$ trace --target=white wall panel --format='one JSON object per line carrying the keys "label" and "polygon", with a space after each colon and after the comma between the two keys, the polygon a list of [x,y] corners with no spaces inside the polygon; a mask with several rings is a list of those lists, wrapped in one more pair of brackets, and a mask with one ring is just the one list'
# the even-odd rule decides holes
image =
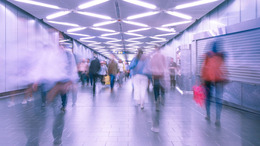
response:
{"label": "white wall panel", "polygon": [[227,26],[228,24],[228,14],[229,8],[228,10],[228,5],[227,0],[226,3],[225,1],[223,5],[222,3],[222,7],[219,7],[218,12],[218,21],[220,24],[219,25]]}
{"label": "white wall panel", "polygon": [[240,0],[230,0],[229,3],[228,10],[229,8],[228,17],[228,25],[232,25],[235,24],[240,23]]}
{"label": "white wall panel", "polygon": [[0,33],[1,31],[0,36],[0,93],[5,91],[5,3],[1,1],[0,2]]}
{"label": "white wall panel", "polygon": [[251,20],[256,18],[256,0],[241,0],[241,22]]}
{"label": "white wall panel", "polygon": [[260,0],[257,0],[256,3],[257,9],[256,11],[257,15],[257,19],[258,18],[260,17]]}
{"label": "white wall panel", "polygon": [[6,5],[6,91],[9,91],[17,89],[17,66],[17,10],[13,7],[9,5]]}

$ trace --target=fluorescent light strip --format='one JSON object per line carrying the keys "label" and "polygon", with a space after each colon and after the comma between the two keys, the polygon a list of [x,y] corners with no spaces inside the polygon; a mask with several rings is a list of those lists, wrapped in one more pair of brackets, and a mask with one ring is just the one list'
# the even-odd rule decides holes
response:
{"label": "fluorescent light strip", "polygon": [[71,11],[60,11],[62,12],[58,12],[47,16],[46,19],[48,19],[48,20],[56,18],[62,16],[69,14]]}
{"label": "fluorescent light strip", "polygon": [[135,15],[134,15],[127,17],[128,20],[140,18],[149,16],[154,15],[159,13],[159,11],[154,11],[156,12],[151,12],[143,13]]}
{"label": "fluorescent light strip", "polygon": [[146,38],[145,35],[144,37],[140,37],[132,38],[128,39],[129,41],[138,39],[142,39]]}
{"label": "fluorescent light strip", "polygon": [[168,41],[166,40],[160,40],[156,41],[151,41],[157,43]]}
{"label": "fluorescent light strip", "polygon": [[70,41],[70,39],[65,39],[67,40],[61,40],[58,42],[63,42]]}
{"label": "fluorescent light strip", "polygon": [[169,33],[165,34],[155,35],[155,37],[166,36],[175,35],[177,33]]}
{"label": "fluorescent light strip", "polygon": [[135,41],[129,40],[125,40],[127,42],[129,42],[136,43],[141,41]]}
{"label": "fluorescent light strip", "polygon": [[94,36],[90,36],[92,37],[88,37],[80,38],[80,40],[92,39],[96,37]]}
{"label": "fluorescent light strip", "polygon": [[192,17],[188,15],[174,11],[166,11],[166,13],[177,17],[190,20],[191,18],[192,20]]}
{"label": "fluorescent light strip", "polygon": [[86,29],[86,27],[80,27],[76,28],[68,29],[67,32],[74,32]]}
{"label": "fluorescent light strip", "polygon": [[178,5],[174,8],[177,9],[182,9],[196,6],[205,4],[217,1],[219,0],[201,0],[199,1],[194,2]]}
{"label": "fluorescent light strip", "polygon": [[110,0],[92,0],[92,1],[82,4],[78,6],[79,9],[83,9],[91,7],[108,1]]}
{"label": "fluorescent light strip", "polygon": [[184,24],[192,22],[190,21],[183,21],[181,22],[177,22],[168,24],[162,25],[162,27],[175,26]]}
{"label": "fluorescent light strip", "polygon": [[144,35],[134,33],[126,32],[123,33],[127,35],[138,36],[142,36]]}
{"label": "fluorescent light strip", "polygon": [[60,7],[53,5],[43,3],[29,0],[15,0],[15,1],[29,4],[40,6],[49,8],[58,9],[62,9]]}
{"label": "fluorescent light strip", "polygon": [[70,26],[78,27],[80,25],[71,23],[63,22],[52,21],[48,21],[46,22],[57,24],[63,25]]}
{"label": "fluorescent light strip", "polygon": [[114,40],[113,41],[109,41],[105,42],[108,43],[119,42],[123,40]]}
{"label": "fluorescent light strip", "polygon": [[102,31],[111,32],[116,32],[113,30],[103,28],[91,27],[91,29]]}
{"label": "fluorescent light strip", "polygon": [[105,43],[105,44],[117,46],[122,46],[120,44],[116,44],[113,42],[108,41],[108,42]]}
{"label": "fluorescent light strip", "polygon": [[154,29],[157,29],[163,31],[171,32],[175,32],[174,28],[168,29],[170,28],[165,28],[157,27]]}
{"label": "fluorescent light strip", "polygon": [[100,36],[99,38],[104,39],[116,40],[116,38],[112,38]]}
{"label": "fluorescent light strip", "polygon": [[80,36],[84,36],[88,37],[90,35],[76,33],[67,33],[67,34]]}
{"label": "fluorescent light strip", "polygon": [[160,40],[167,40],[164,38],[152,37],[149,38]]}
{"label": "fluorescent light strip", "polygon": [[129,33],[134,32],[143,31],[151,29],[152,28],[143,28],[139,29],[131,30],[128,31]]}
{"label": "fluorescent light strip", "polygon": [[148,3],[137,0],[123,0],[123,1],[137,5],[143,7],[151,9],[156,9],[157,7],[155,5]]}
{"label": "fluorescent light strip", "polygon": [[93,17],[104,19],[111,20],[112,18],[108,16],[98,14],[87,12],[83,12],[77,11],[78,14],[80,14]]}
{"label": "fluorescent light strip", "polygon": [[96,27],[105,25],[112,24],[117,22],[117,20],[112,20],[114,21],[108,21],[94,24],[93,26]]}
{"label": "fluorescent light strip", "polygon": [[131,21],[123,20],[124,23],[135,25],[137,26],[148,27],[148,25],[136,22]]}
{"label": "fluorescent light strip", "polygon": [[113,33],[109,33],[100,35],[103,37],[104,36],[108,36],[120,34],[120,32],[117,32]]}

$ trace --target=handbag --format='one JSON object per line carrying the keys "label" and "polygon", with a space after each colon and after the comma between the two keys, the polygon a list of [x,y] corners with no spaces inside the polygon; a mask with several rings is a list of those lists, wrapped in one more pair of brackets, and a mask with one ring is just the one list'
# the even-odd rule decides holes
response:
{"label": "handbag", "polygon": [[192,89],[193,89],[193,98],[196,103],[200,106],[203,107],[203,106],[205,102],[206,94],[204,86],[201,84],[199,85],[194,85]]}

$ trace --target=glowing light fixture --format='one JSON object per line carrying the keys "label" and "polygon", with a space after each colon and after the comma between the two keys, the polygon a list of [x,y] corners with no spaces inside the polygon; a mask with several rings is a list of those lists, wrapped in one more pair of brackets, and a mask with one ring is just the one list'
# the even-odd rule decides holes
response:
{"label": "glowing light fixture", "polygon": [[168,24],[162,25],[162,27],[175,26],[189,23],[192,21],[180,21],[182,22],[177,22]]}
{"label": "glowing light fixture", "polygon": [[123,40],[117,40],[119,39],[115,40],[106,42],[108,43],[119,42]]}
{"label": "glowing light fixture", "polygon": [[123,33],[127,35],[138,36],[142,36],[144,35],[134,33],[126,32]]}
{"label": "glowing light fixture", "polygon": [[114,32],[116,31],[108,29],[102,28],[92,27],[91,29],[102,31],[110,32]]}
{"label": "glowing light fixture", "polygon": [[156,37],[165,36],[175,35],[177,33],[169,33],[165,34],[155,35]]}
{"label": "glowing light fixture", "polygon": [[117,22],[117,20],[112,20],[114,21],[108,21],[94,24],[93,26],[96,27],[105,25],[112,24]]}
{"label": "glowing light fixture", "polygon": [[152,37],[149,38],[160,40],[165,40],[166,42],[166,39],[164,38]]}
{"label": "glowing light fixture", "polygon": [[110,1],[108,0],[92,0],[92,1],[82,4],[78,6],[79,9],[83,9],[88,8],[93,6],[98,5],[105,2]]}
{"label": "glowing light fixture", "polygon": [[29,0],[15,0],[15,1],[29,4],[40,6],[50,8],[56,9],[60,9],[60,7],[53,5],[43,3]]}
{"label": "glowing light fixture", "polygon": [[110,36],[120,34],[120,32],[116,32],[114,33],[109,33],[100,35],[103,37],[104,36]]}
{"label": "glowing light fixture", "polygon": [[156,40],[158,41],[153,41],[151,42],[160,43],[161,42],[165,42],[167,40]]}
{"label": "glowing light fixture", "polygon": [[199,0],[201,1],[197,1],[189,3],[178,5],[174,8],[177,9],[182,9],[196,6],[205,4],[210,3],[217,1],[219,0]]}
{"label": "glowing light fixture", "polygon": [[71,35],[84,36],[88,37],[90,35],[76,33],[67,33]]}
{"label": "glowing light fixture", "polygon": [[174,11],[166,11],[166,13],[177,17],[190,20],[191,18],[192,20],[192,17],[188,15]]}
{"label": "glowing light fixture", "polygon": [[100,36],[99,38],[104,39],[116,40],[116,38],[112,38]]}
{"label": "glowing light fixture", "polygon": [[152,28],[143,28],[139,29],[131,30],[128,31],[129,33],[134,32],[143,31],[151,29]]}
{"label": "glowing light fixture", "polygon": [[135,25],[137,26],[148,27],[148,25],[142,23],[136,22],[131,21],[123,20],[124,23]]}
{"label": "glowing light fixture", "polygon": [[78,27],[80,25],[71,23],[64,22],[50,21],[46,21],[50,23],[63,25],[70,26]]}
{"label": "glowing light fixture", "polygon": [[154,5],[149,3],[143,2],[139,0],[123,0],[123,1],[137,5],[143,7],[151,9],[155,9],[158,8]]}
{"label": "glowing light fixture", "polygon": [[137,37],[128,39],[128,41],[130,41],[138,39],[143,39],[147,37],[144,36],[142,37]]}
{"label": "glowing light fixture", "polygon": [[71,11],[60,11],[62,12],[58,12],[47,16],[46,19],[50,19],[48,20],[52,19],[62,16],[69,14]]}
{"label": "glowing light fixture", "polygon": [[93,17],[104,19],[111,20],[112,18],[108,16],[97,14],[88,12],[84,12],[78,11],[76,13],[88,16]]}
{"label": "glowing light fixture", "polygon": [[80,40],[92,39],[96,37],[95,36],[92,36],[88,37],[80,38]]}
{"label": "glowing light fixture", "polygon": [[76,28],[68,29],[67,32],[74,32],[86,29],[86,27],[80,27]]}
{"label": "glowing light fixture", "polygon": [[175,29],[173,28],[168,29],[170,28],[166,28],[156,27],[156,29],[163,31],[171,32],[175,32]]}
{"label": "glowing light fixture", "polygon": [[142,13],[140,14],[134,15],[127,17],[128,20],[140,18],[149,16],[154,15],[159,13],[159,11],[155,11],[153,12]]}

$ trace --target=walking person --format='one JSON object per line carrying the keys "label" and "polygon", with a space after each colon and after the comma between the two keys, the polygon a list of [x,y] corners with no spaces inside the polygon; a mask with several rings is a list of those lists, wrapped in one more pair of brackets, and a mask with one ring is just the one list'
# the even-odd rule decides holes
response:
{"label": "walking person", "polygon": [[118,72],[118,65],[116,61],[115,62],[115,58],[116,57],[112,56],[110,61],[108,65],[108,73],[110,77],[110,81],[111,93],[113,91],[115,78]]}
{"label": "walking person", "polygon": [[96,82],[98,78],[99,74],[98,74],[101,67],[100,62],[100,60],[98,59],[96,54],[94,54],[94,59],[91,61],[89,69],[89,73],[90,75],[93,79],[93,95],[95,95],[96,89]]}
{"label": "walking person", "polygon": [[226,80],[225,70],[224,63],[224,53],[220,51],[220,40],[219,40],[212,42],[211,50],[206,53],[204,62],[202,66],[201,75],[203,81],[206,89],[206,114],[207,114],[205,119],[210,121],[210,103],[211,101],[213,88],[215,88],[215,92],[216,92],[215,96],[216,108],[216,119],[215,124],[220,127],[220,119],[222,107],[223,86],[223,84]]}
{"label": "walking person", "polygon": [[140,105],[141,109],[144,109],[144,103],[148,100],[146,94],[147,89],[148,85],[148,73],[146,68],[147,66],[147,56],[146,58],[143,54],[143,52],[140,48],[136,56],[132,61],[129,67],[132,72],[133,81],[134,89],[134,98],[138,105]]}

